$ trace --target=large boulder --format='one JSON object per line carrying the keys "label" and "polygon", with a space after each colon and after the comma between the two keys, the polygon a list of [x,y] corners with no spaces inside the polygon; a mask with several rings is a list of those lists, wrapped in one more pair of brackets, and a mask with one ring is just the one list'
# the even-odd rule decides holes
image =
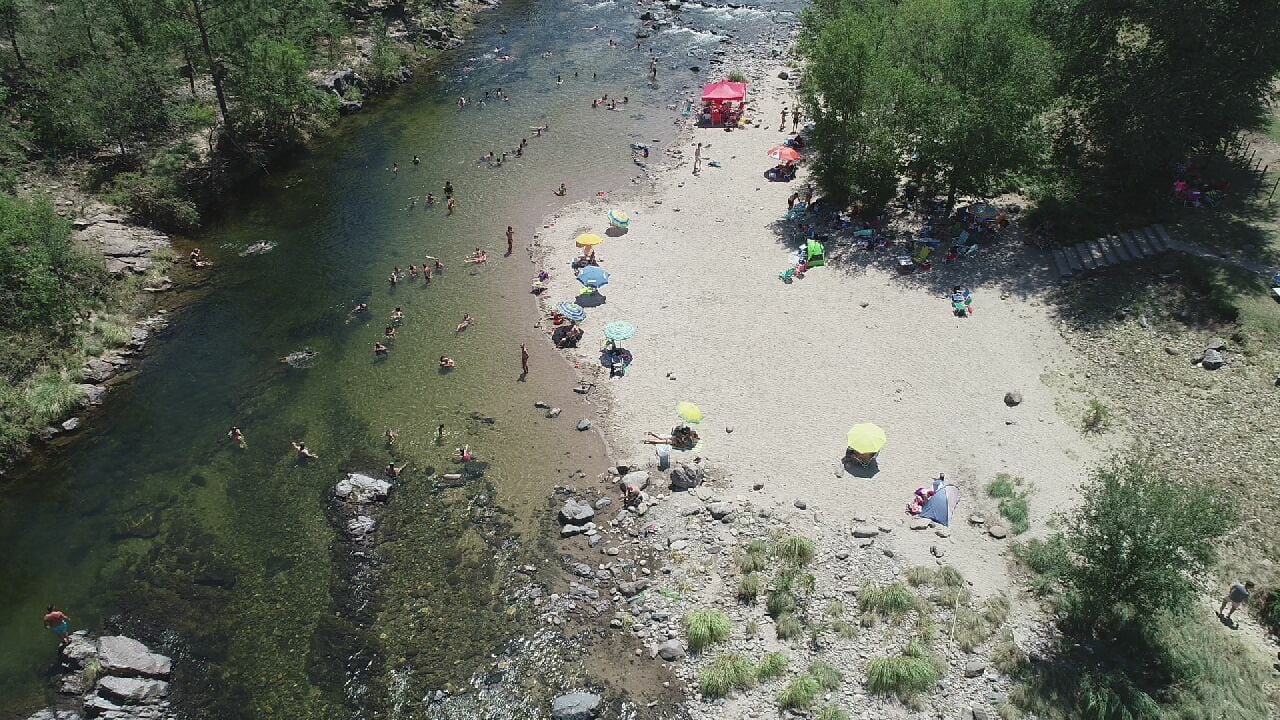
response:
{"label": "large boulder", "polygon": [[559,696],[553,700],[551,714],[552,720],[594,720],[597,716],[599,707],[602,700],[601,696],[591,693],[578,692]]}
{"label": "large boulder", "polygon": [[144,677],[164,679],[169,677],[172,668],[171,658],[151,652],[149,648],[139,641],[123,636],[103,636],[98,641],[98,657],[105,673],[121,677]]}
{"label": "large boulder", "polygon": [[169,695],[169,683],[162,680],[105,676],[98,682],[98,690],[100,694],[116,702],[128,705],[156,704]]}
{"label": "large boulder", "polygon": [[51,708],[47,708],[41,710],[30,716],[27,720],[82,720],[82,716],[78,712],[71,710],[56,710]]}
{"label": "large boulder", "polygon": [[702,484],[705,478],[705,471],[700,464],[677,463],[675,467],[671,470],[670,479],[671,488],[675,490],[686,490],[698,487]]}
{"label": "large boulder", "polygon": [[110,379],[116,375],[118,371],[117,366],[101,358],[93,358],[88,360],[82,370],[82,378],[89,383],[101,383]]}
{"label": "large boulder", "polygon": [[595,515],[595,510],[590,504],[580,501],[575,498],[570,498],[564,504],[560,511],[560,518],[563,523],[570,525],[583,525],[592,520]]}
{"label": "large boulder", "polygon": [[60,652],[63,662],[70,667],[81,668],[87,659],[95,657],[98,651],[98,645],[93,639],[89,638],[86,631],[78,631],[71,634],[68,639],[61,647]]}
{"label": "large boulder", "polygon": [[1206,369],[1213,370],[1217,369],[1223,366],[1226,362],[1222,353],[1218,350],[1210,348],[1205,350],[1201,361],[1202,366]]}
{"label": "large boulder", "polygon": [[679,640],[675,639],[670,639],[659,646],[657,650],[657,655],[666,661],[671,662],[677,661],[685,656],[685,649]]}
{"label": "large boulder", "polygon": [[386,500],[392,487],[389,482],[357,473],[350,473],[347,477],[338,483],[335,488],[335,496],[343,501],[360,504]]}
{"label": "large boulder", "polygon": [[649,481],[649,475],[647,471],[640,470],[630,472],[623,476],[621,483],[625,491],[630,492],[639,492],[644,490],[648,487]]}

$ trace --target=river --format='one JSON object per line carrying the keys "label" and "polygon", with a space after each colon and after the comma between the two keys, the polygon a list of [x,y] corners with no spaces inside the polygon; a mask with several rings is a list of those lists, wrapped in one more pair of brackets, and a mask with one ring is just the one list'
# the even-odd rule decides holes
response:
{"label": "river", "polygon": [[[595,435],[574,432],[582,402],[568,391],[576,376],[538,331],[527,282],[536,270],[524,248],[541,218],[561,201],[550,190],[566,181],[571,202],[624,187],[636,173],[629,145],[674,138],[672,106],[703,80],[720,39],[706,28],[748,34],[768,28],[769,14],[755,10],[689,6],[680,27],[659,32],[635,51],[636,9],[626,4],[533,0],[508,4],[484,16],[473,38],[392,97],[347,120],[299,157],[253,184],[195,239],[214,264],[209,279],[150,348],[137,379],[116,389],[74,444],[15,474],[0,498],[0,638],[0,718],[21,718],[47,702],[57,643],[39,625],[45,604],[56,603],[71,615],[76,628],[130,632],[178,659],[175,700],[191,717],[370,717],[386,704],[381,668],[417,667],[413,691],[459,687],[511,633],[495,558],[531,558],[550,527],[547,499],[552,485],[604,467],[603,447]],[[375,602],[349,613],[353,593],[327,507],[328,490],[349,470],[374,474],[389,461],[413,464],[393,498],[378,553],[381,566]],[[490,465],[485,478],[454,491],[433,491],[428,472],[449,467],[454,448],[465,443]],[[431,255],[448,266],[430,285],[410,278],[390,288],[386,276]],[[376,361],[371,350],[396,306],[406,313],[388,358]],[[527,137],[525,154],[495,168],[480,156],[512,150]],[[319,354],[306,369],[281,363],[278,358],[307,347]],[[532,411],[535,399],[563,404],[566,415],[553,422]],[[530,343],[533,374],[519,383],[519,343]],[[303,439],[320,460],[300,466],[289,447]],[[457,188],[458,210],[447,216],[441,189],[447,180]],[[477,245],[488,249],[490,261],[477,269],[462,260]],[[591,97],[629,99],[615,111],[591,109]],[[247,449],[236,448],[225,436],[233,423],[245,430]],[[366,663],[364,685],[350,688],[353,658]],[[516,254],[504,258],[506,225],[517,230]],[[459,363],[453,372],[440,373],[435,360],[446,353]],[[649,52],[660,57],[657,83],[647,80]],[[348,310],[367,301],[371,317],[350,319]],[[478,322],[462,334],[453,330],[465,312]],[[390,451],[382,438],[388,427],[401,437]],[[431,209],[423,201],[429,191],[442,201]]]}

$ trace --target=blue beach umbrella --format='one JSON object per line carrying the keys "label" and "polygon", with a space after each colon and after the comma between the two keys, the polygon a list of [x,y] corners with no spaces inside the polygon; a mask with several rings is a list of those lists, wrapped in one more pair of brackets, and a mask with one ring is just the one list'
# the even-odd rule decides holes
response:
{"label": "blue beach umbrella", "polygon": [[627,322],[619,321],[608,323],[604,329],[604,335],[606,339],[615,343],[622,342],[631,338],[636,334],[636,330],[635,326]]}
{"label": "blue beach umbrella", "polygon": [[609,273],[596,266],[587,266],[581,270],[577,276],[578,281],[587,287],[597,289],[608,284],[610,277]]}
{"label": "blue beach umbrella", "polygon": [[630,222],[629,215],[624,211],[617,209],[611,209],[608,214],[608,220],[611,225],[620,229],[628,229]]}
{"label": "blue beach umbrella", "polygon": [[580,322],[586,319],[586,311],[576,303],[562,302],[556,306],[556,311],[564,317],[573,322]]}

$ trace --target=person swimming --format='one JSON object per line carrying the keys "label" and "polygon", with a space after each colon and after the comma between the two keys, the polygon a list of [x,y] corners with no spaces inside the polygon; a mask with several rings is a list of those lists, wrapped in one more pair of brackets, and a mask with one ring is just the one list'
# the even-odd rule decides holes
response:
{"label": "person swimming", "polygon": [[400,307],[396,307],[393,311],[391,315],[391,320],[397,323],[403,321],[404,317],[404,313]]}
{"label": "person swimming", "polygon": [[443,189],[446,196],[451,196],[454,192],[454,187],[450,181],[446,181]]}
{"label": "person swimming", "polygon": [[439,359],[439,365],[440,369],[448,370],[456,367],[455,361],[450,357],[441,355]]}
{"label": "person swimming", "polygon": [[305,462],[312,460],[319,460],[318,456],[311,451],[306,447],[304,442],[299,441],[295,441],[291,443],[295,450],[298,461]]}
{"label": "person swimming", "polygon": [[373,349],[375,356],[388,356],[388,347],[379,342],[374,342]]}
{"label": "person swimming", "polygon": [[558,189],[552,192],[558,196],[565,196],[567,193],[567,187],[565,183],[561,183]]}
{"label": "person swimming", "polygon": [[228,437],[242,449],[246,449],[247,445],[243,433],[237,426],[231,426],[227,434]]}
{"label": "person swimming", "polygon": [[460,332],[464,331],[474,324],[474,318],[468,314],[464,314],[464,318],[462,320],[456,327],[456,332]]}
{"label": "person swimming", "polygon": [[396,337],[396,331],[394,326],[388,325],[384,332],[384,337],[390,341],[394,341]]}

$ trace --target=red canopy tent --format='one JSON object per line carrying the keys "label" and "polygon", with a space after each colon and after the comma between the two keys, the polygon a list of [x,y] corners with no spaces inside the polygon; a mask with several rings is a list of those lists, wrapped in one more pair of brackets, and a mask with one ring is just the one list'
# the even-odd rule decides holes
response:
{"label": "red canopy tent", "polygon": [[747,84],[728,81],[715,82],[704,86],[702,97],[703,102],[723,102],[727,101],[740,102],[744,100],[747,89]]}

